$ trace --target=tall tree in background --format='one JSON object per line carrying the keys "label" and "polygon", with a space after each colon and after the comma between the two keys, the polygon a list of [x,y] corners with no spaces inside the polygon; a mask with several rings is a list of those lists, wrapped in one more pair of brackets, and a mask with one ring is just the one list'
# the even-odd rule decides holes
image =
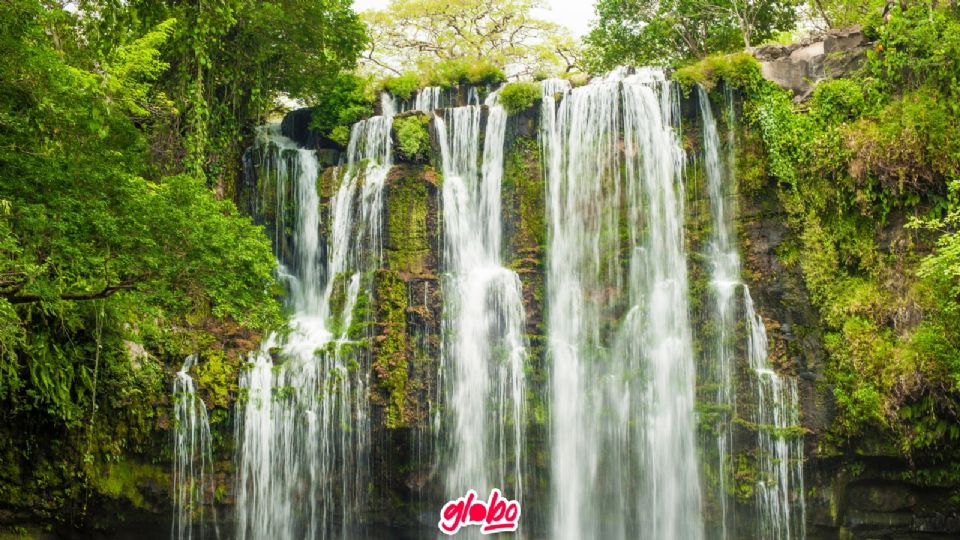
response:
{"label": "tall tree in background", "polygon": [[797,0],[599,0],[596,7],[598,21],[586,39],[590,67],[596,70],[608,69],[619,64],[642,65],[646,64],[665,65],[692,58],[701,58],[712,53],[731,51],[758,43],[779,31],[792,29],[796,21]]}
{"label": "tall tree in background", "polygon": [[369,70],[397,74],[407,70],[420,69],[442,61],[461,59],[475,59],[506,67],[512,75],[532,75],[538,72],[566,72],[574,69],[578,59],[576,45],[568,30],[556,24],[536,18],[532,10],[540,6],[539,0],[392,0],[385,10],[364,13],[371,39],[363,58]]}
{"label": "tall tree in background", "polygon": [[[81,0],[79,7],[83,29],[102,56],[161,21],[172,18],[180,21],[164,49],[163,59],[171,66],[159,79],[158,85],[176,105],[172,115],[160,120],[168,126],[154,143],[157,160],[169,173],[187,171],[194,175],[205,174],[221,186],[235,176],[238,157],[255,125],[260,124],[280,93],[310,102],[327,87],[337,85],[344,72],[353,69],[366,41],[363,23],[351,8],[352,0],[211,0],[184,2],[173,0]],[[180,136],[171,138],[170,131]]]}

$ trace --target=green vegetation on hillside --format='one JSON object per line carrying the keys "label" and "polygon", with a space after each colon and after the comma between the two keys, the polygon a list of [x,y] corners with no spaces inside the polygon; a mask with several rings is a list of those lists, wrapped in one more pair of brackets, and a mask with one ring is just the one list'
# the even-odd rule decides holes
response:
{"label": "green vegetation on hillside", "polygon": [[797,20],[799,0],[763,0],[753,1],[729,0],[598,0],[596,6],[597,18],[591,32],[585,39],[587,47],[586,62],[593,71],[604,71],[619,65],[671,65],[692,59],[699,59],[711,54],[731,52],[755,45],[774,36],[779,31],[792,30]]}
{"label": "green vegetation on hillside", "polygon": [[[226,407],[234,398],[238,356],[256,345],[257,335],[282,323],[274,272],[276,264],[268,239],[228,198],[240,168],[239,155],[254,127],[263,121],[278,93],[309,98],[352,66],[364,41],[363,27],[345,0],[327,0],[306,4],[225,0],[200,11],[180,2],[80,1],[67,11],[58,4],[29,0],[12,0],[0,3],[0,418],[0,507],[51,524],[87,526],[103,500],[124,499],[136,507],[150,507],[133,484],[157,475],[134,471],[137,461],[163,460],[167,440],[157,428],[168,424],[170,375],[191,351],[211,360],[198,375],[211,406]],[[129,474],[104,478],[106,464],[120,462]],[[228,379],[221,368],[228,357],[233,370]],[[222,409],[210,415],[216,423],[227,417]]]}
{"label": "green vegetation on hillside", "polygon": [[696,82],[710,88],[722,81],[745,96],[744,113],[749,126],[761,135],[767,173],[777,180],[779,199],[787,212],[793,236],[780,255],[785,262],[799,267],[826,329],[827,374],[839,410],[830,438],[838,447],[884,448],[893,455],[954,457],[960,440],[960,183],[960,144],[955,133],[960,117],[960,19],[947,7],[936,9],[917,3],[904,12],[895,6],[887,22],[867,29],[879,39],[859,77],[819,83],[810,101],[798,108],[788,93],[761,78],[758,65],[747,55],[708,58],[678,71],[675,76],[687,86]]}

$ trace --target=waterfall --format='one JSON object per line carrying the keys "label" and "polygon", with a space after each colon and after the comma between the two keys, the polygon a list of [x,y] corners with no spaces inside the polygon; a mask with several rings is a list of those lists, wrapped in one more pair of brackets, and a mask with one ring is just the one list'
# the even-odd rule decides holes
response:
{"label": "waterfall", "polygon": [[[493,93],[486,101],[488,113],[481,155],[480,148],[481,117],[485,109],[475,104],[446,110],[444,117],[436,117],[435,124],[441,147],[444,242],[443,281],[444,294],[442,371],[445,377],[448,435],[451,449],[446,479],[447,493],[454,499],[472,488],[485,497],[491,488],[510,489],[508,496],[519,499],[522,495],[522,465],[526,348],[524,332],[525,315],[519,278],[515,272],[502,266],[501,187],[507,114]],[[516,480],[509,486],[503,485],[511,475]],[[470,101],[478,99],[472,91]]]}
{"label": "waterfall", "polygon": [[[212,440],[206,408],[197,395],[194,382],[188,372],[196,364],[197,355],[190,355],[176,374],[173,387],[174,415],[174,455],[173,480],[174,508],[171,535],[171,540],[193,540],[195,531],[199,533],[198,538],[204,538],[203,512],[205,505],[212,503],[207,496],[212,493],[213,485],[208,485],[212,480]],[[215,529],[215,537],[219,538],[219,531]]]}
{"label": "waterfall", "polygon": [[435,110],[441,108],[441,100],[443,96],[443,90],[437,86],[422,88],[417,92],[413,106],[413,110],[430,113]]}
{"label": "waterfall", "polygon": [[635,537],[639,530],[651,538],[700,539],[703,535],[694,427],[694,363],[688,314],[686,260],[683,238],[683,153],[673,127],[677,96],[661,70],[642,70],[634,74],[619,70],[586,86],[566,91],[555,115],[549,113],[542,124],[546,166],[549,239],[547,280],[548,338],[551,384],[553,515],[552,539]]}
{"label": "waterfall", "polygon": [[706,362],[710,380],[716,388],[714,405],[717,419],[713,427],[714,439],[709,441],[716,453],[715,463],[717,480],[715,496],[720,506],[720,538],[728,538],[731,516],[728,506],[728,463],[732,442],[732,418],[735,413],[736,399],[733,378],[735,359],[734,337],[737,330],[735,293],[740,284],[739,256],[736,245],[731,242],[731,228],[735,211],[732,205],[735,195],[726,191],[734,188],[733,181],[726,181],[730,172],[721,165],[719,136],[707,93],[698,85],[698,94],[703,130],[703,163],[710,207],[711,235],[707,250],[709,265],[709,288],[712,298],[712,316],[715,334],[711,347],[707,349]]}
{"label": "waterfall", "polygon": [[758,516],[755,528],[759,537],[780,540],[805,539],[805,509],[803,481],[803,439],[795,434],[791,436],[784,431],[800,425],[797,386],[794,377],[782,377],[773,370],[768,361],[767,338],[763,319],[755,313],[753,302],[748,288],[744,285],[743,298],[749,338],[748,355],[756,389],[756,412],[753,420],[757,426],[758,474],[756,497]]}
{"label": "waterfall", "polygon": [[732,96],[727,93],[728,154],[726,167],[720,161],[720,139],[708,94],[698,86],[698,91],[704,139],[704,166],[711,211],[712,235],[708,251],[711,268],[710,288],[714,297],[714,319],[717,323],[717,333],[712,356],[713,377],[718,386],[716,404],[731,415],[723,417],[716,428],[723,538],[728,536],[728,513],[726,491],[726,468],[732,436],[730,417],[736,413],[734,389],[734,350],[732,338],[736,333],[735,292],[738,287],[742,289],[743,317],[747,331],[747,354],[755,392],[755,414],[750,420],[757,428],[757,441],[756,532],[759,537],[776,540],[805,537],[802,466],[803,444],[801,436],[788,437],[787,431],[799,425],[799,407],[796,381],[791,377],[782,377],[769,366],[766,330],[762,319],[755,311],[749,288],[741,281],[737,248],[731,241],[731,227],[736,214],[735,197],[736,184],[733,149],[735,144],[734,119]]}
{"label": "waterfall", "polygon": [[[353,309],[371,289],[370,278],[380,259],[383,186],[391,166],[391,130],[394,105],[391,99],[383,96],[383,115],[354,124],[347,152],[348,159],[336,191],[329,200],[328,234],[321,236],[320,196],[317,191],[318,163],[314,151],[300,148],[273,128],[264,132],[256,144],[266,177],[263,183],[275,196],[275,244],[290,248],[278,251],[292,315],[289,332],[271,335],[241,377],[240,386],[246,397],[237,421],[237,539],[348,538],[355,534],[369,483],[369,359],[357,342],[366,336],[354,327]],[[286,216],[289,204],[296,215]]]}

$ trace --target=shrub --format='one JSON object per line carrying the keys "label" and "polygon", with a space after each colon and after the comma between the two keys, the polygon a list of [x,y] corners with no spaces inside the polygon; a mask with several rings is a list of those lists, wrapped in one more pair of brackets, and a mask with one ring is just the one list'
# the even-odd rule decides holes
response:
{"label": "shrub", "polygon": [[349,138],[350,125],[373,114],[373,95],[368,90],[367,80],[351,74],[342,74],[330,84],[324,88],[324,92],[318,92],[311,111],[311,128],[315,129],[335,142],[345,145]]}
{"label": "shrub", "polygon": [[502,70],[488,61],[475,59],[457,59],[438,62],[425,69],[425,80],[428,86],[438,86],[448,89],[459,85],[480,86],[497,84],[506,81],[506,76]]}
{"label": "shrub", "polygon": [[514,114],[530,107],[541,98],[541,87],[539,83],[523,82],[515,82],[505,85],[501,90],[499,96],[499,101],[509,114]]}
{"label": "shrub", "polygon": [[428,128],[429,116],[418,114],[395,119],[393,125],[396,137],[398,154],[403,159],[414,162],[427,160],[430,147],[430,140]]}
{"label": "shrub", "polygon": [[340,125],[333,128],[328,135],[328,138],[337,144],[343,147],[347,147],[349,143],[351,132],[351,128],[344,125]]}
{"label": "shrub", "polygon": [[822,123],[831,124],[856,120],[869,110],[868,93],[872,98],[875,94],[871,88],[861,82],[848,79],[837,79],[820,82],[816,87],[812,95],[810,110],[816,119]]}
{"label": "shrub", "polygon": [[747,91],[753,91],[763,80],[758,61],[747,51],[729,55],[711,55],[697,62],[678,69],[674,73],[673,77],[683,88],[686,93],[695,85],[699,84],[709,92],[720,82],[724,82],[731,87]]}
{"label": "shrub", "polygon": [[413,72],[407,72],[402,75],[385,79],[382,83],[382,89],[397,98],[402,99],[410,99],[421,86],[421,77],[417,74]]}

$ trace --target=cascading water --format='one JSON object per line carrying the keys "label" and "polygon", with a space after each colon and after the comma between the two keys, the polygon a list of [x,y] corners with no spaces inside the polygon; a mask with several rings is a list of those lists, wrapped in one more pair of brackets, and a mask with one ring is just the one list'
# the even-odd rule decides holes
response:
{"label": "cascading water", "polygon": [[[347,162],[338,190],[329,203],[330,222],[328,239],[320,235],[320,198],[317,192],[318,164],[314,151],[300,148],[272,129],[257,143],[267,177],[263,183],[275,193],[278,237],[292,231],[290,254],[278,250],[289,293],[288,304],[293,314],[288,335],[271,335],[239,381],[247,396],[238,427],[237,539],[347,538],[356,533],[357,517],[367,491],[369,438],[368,363],[362,348],[349,346],[359,338],[352,329],[353,311],[362,290],[370,291],[368,272],[379,264],[383,187],[391,165],[391,129],[394,103],[385,96],[382,115],[355,124],[352,129]],[[284,223],[288,203],[296,210],[292,224]]]}
{"label": "cascading water", "polygon": [[551,392],[553,515],[552,539],[632,538],[641,530],[649,538],[700,539],[703,535],[694,426],[694,365],[688,312],[686,261],[683,238],[683,153],[672,125],[677,103],[671,85],[660,70],[643,70],[631,75],[621,69],[588,85],[568,91],[556,111],[545,111],[542,138],[545,150],[549,236],[547,295]]}
{"label": "cascading water", "polygon": [[414,100],[413,106],[413,110],[430,113],[437,109],[441,108],[441,100],[443,96],[443,90],[439,87],[434,86],[424,88],[418,91]]}
{"label": "cascading water", "polygon": [[[713,353],[715,379],[718,385],[717,404],[734,414],[735,401],[733,376],[734,348],[731,338],[736,332],[735,305],[737,288],[742,288],[742,309],[747,331],[747,354],[756,392],[754,417],[750,419],[757,427],[758,484],[756,491],[757,518],[754,527],[759,538],[785,540],[805,537],[802,466],[803,446],[801,437],[788,438],[787,431],[799,425],[799,408],[796,381],[792,378],[779,376],[769,364],[766,332],[762,318],[756,313],[749,289],[740,279],[739,258],[735,245],[731,243],[731,229],[736,210],[735,204],[734,143],[732,96],[727,95],[728,147],[730,151],[727,167],[720,160],[720,139],[708,95],[701,87],[698,91],[704,136],[704,166],[711,209],[712,241],[708,251],[711,264],[711,290],[714,296],[714,318],[717,322],[717,336]],[[723,527],[723,537],[727,536],[728,511],[724,494],[726,478],[725,468],[731,435],[730,416],[725,416],[717,431]]]}
{"label": "cascading water", "polygon": [[737,331],[736,302],[736,290],[741,284],[739,278],[739,256],[736,245],[731,242],[732,219],[734,215],[733,194],[727,192],[734,184],[725,181],[727,169],[721,165],[719,136],[707,93],[698,86],[698,98],[702,120],[704,153],[703,162],[710,205],[711,237],[707,250],[710,270],[709,287],[712,298],[713,341],[707,349],[706,366],[711,381],[716,388],[714,405],[717,420],[713,428],[713,440],[709,441],[716,453],[715,463],[717,482],[715,496],[720,508],[720,538],[727,538],[732,517],[728,507],[728,461],[732,443],[732,418],[735,413],[736,401],[733,376],[735,364],[735,336]]}
{"label": "cascading water", "polygon": [[755,528],[759,537],[780,540],[805,539],[805,509],[803,481],[803,439],[795,434],[791,438],[786,431],[799,425],[797,381],[791,377],[782,377],[772,369],[768,361],[767,336],[762,318],[755,313],[752,299],[748,287],[743,287],[743,298],[749,338],[748,351],[751,369],[755,375],[756,411],[753,421],[757,424],[758,482],[756,493],[758,517]]}
{"label": "cascading water", "polygon": [[[803,537],[802,440],[788,436],[799,422],[796,381],[780,376],[768,365],[765,329],[742,280],[733,224],[736,218],[733,154],[723,159],[716,122],[705,93],[699,95],[704,134],[704,170],[710,205],[709,304],[716,334],[705,334],[704,366],[720,415],[705,449],[695,438],[696,366],[691,325],[684,227],[684,154],[678,137],[679,93],[660,70],[620,70],[576,90],[563,80],[544,80],[540,138],[545,179],[547,229],[546,304],[550,481],[549,538],[729,538],[744,531],[733,519],[729,471],[735,414],[757,426],[756,526],[753,535],[779,540]],[[240,380],[246,397],[238,424],[237,539],[364,538],[360,517],[370,485],[370,361],[365,324],[354,325],[354,307],[371,300],[373,270],[380,265],[383,189],[391,163],[391,126],[396,104],[384,97],[383,115],[355,124],[339,184],[325,204],[317,190],[318,163],[313,151],[298,148],[274,129],[263,132],[257,148],[267,207],[273,204],[273,232],[292,315],[290,331],[269,337]],[[432,113],[441,159],[443,308],[437,406],[433,426],[445,495],[452,500],[472,488],[483,498],[495,487],[520,500],[524,492],[527,379],[526,317],[520,279],[503,261],[502,192],[507,115],[494,92],[481,108],[476,90],[465,95],[467,105],[435,111],[444,95],[436,89],[424,89],[411,106]],[[748,331],[747,351],[756,407],[737,412],[736,363],[741,320]],[[719,473],[715,494],[720,515],[706,528],[702,508],[715,492],[702,492],[698,449]]]}
{"label": "cascading water", "polygon": [[[510,498],[522,497],[522,459],[524,416],[523,402],[525,389],[524,364],[527,357],[524,334],[524,312],[520,281],[516,273],[504,267],[501,258],[501,186],[507,114],[494,93],[487,99],[488,113],[483,141],[482,166],[478,171],[482,108],[476,104],[446,110],[445,117],[436,117],[435,124],[440,143],[443,175],[444,277],[443,353],[440,365],[445,377],[448,432],[451,450],[446,478],[446,492],[454,499],[472,488],[485,497],[491,488],[509,489]],[[505,485],[509,476],[515,480],[509,485]]]}
{"label": "cascading water", "polygon": [[[212,478],[212,440],[206,407],[196,394],[194,382],[188,372],[196,364],[197,355],[190,355],[176,374],[173,387],[175,429],[174,434],[174,455],[173,480],[174,506],[171,535],[172,540],[191,540],[196,532],[199,539],[205,538],[203,514],[204,508],[212,502],[208,496],[212,493],[212,485],[208,485]],[[219,538],[219,531],[215,529],[215,538]]]}

